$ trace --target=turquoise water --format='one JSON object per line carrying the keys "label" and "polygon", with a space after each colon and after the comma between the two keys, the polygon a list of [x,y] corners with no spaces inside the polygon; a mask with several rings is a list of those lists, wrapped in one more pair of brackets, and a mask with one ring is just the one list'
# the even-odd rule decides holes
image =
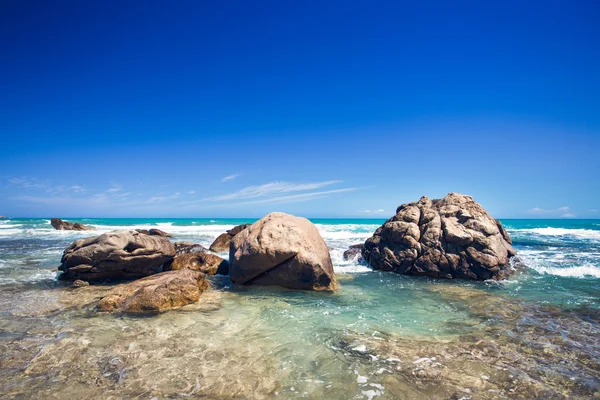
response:
{"label": "turquoise water", "polygon": [[[344,261],[342,254],[350,245],[363,242],[385,220],[345,219],[313,219],[329,248],[341,288],[334,294],[291,291],[275,288],[235,287],[227,277],[212,277],[212,288],[194,308],[150,318],[135,318],[97,313],[92,305],[110,288],[99,286],[74,290],[55,279],[62,252],[72,241],[95,233],[53,230],[48,219],[12,219],[0,221],[0,349],[0,392],[12,397],[43,398],[117,397],[168,398],[204,396],[210,398],[366,398],[448,398],[456,392],[471,398],[540,397],[550,392],[585,399],[600,391],[600,343],[600,220],[503,220],[524,268],[504,282],[465,282],[409,277],[374,271],[357,260]],[[157,227],[174,235],[173,240],[188,240],[208,246],[219,234],[234,226],[254,219],[70,219],[94,226],[99,233],[117,229]]]}

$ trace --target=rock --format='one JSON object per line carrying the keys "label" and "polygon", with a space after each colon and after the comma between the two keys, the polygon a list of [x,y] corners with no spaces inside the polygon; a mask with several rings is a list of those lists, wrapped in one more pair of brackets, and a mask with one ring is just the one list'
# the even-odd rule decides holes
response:
{"label": "rock", "polygon": [[137,232],[149,235],[154,235],[163,237],[167,238],[171,238],[172,234],[163,231],[158,229],[153,228],[148,230],[142,229],[136,229]]}
{"label": "rock", "polygon": [[364,246],[363,244],[356,244],[350,246],[349,249],[344,252],[343,255],[344,260],[351,260],[356,258],[361,261],[362,257],[362,256],[361,252]]}
{"label": "rock", "polygon": [[401,205],[397,210],[396,214],[375,232],[365,243],[362,254],[366,261],[375,269],[394,272],[402,274],[449,278],[460,278],[476,280],[501,279],[509,275],[511,271],[509,261],[516,253],[511,245],[512,241],[500,222],[489,215],[472,197],[451,192],[444,199],[432,200],[423,196],[418,202]]}
{"label": "rock", "polygon": [[78,280],[73,281],[72,286],[74,288],[78,288],[88,286],[90,285],[89,282],[77,279]]}
{"label": "rock", "polygon": [[135,231],[113,231],[101,235],[78,240],[74,242],[64,251],[59,269],[63,272],[60,279],[73,280],[79,279],[89,281],[100,280],[109,278],[114,279],[135,279],[159,272],[162,265],[172,260],[175,255],[175,249],[169,240],[160,236],[148,235]]}
{"label": "rock", "polygon": [[73,223],[66,221],[64,221],[58,218],[52,218],[51,221],[51,225],[57,230],[72,230],[76,231],[95,230],[95,228],[81,224],[82,223]]}
{"label": "rock", "polygon": [[209,251],[201,245],[190,242],[175,242],[174,245],[176,252],[176,256],[184,254],[190,254],[205,253]]}
{"label": "rock", "polygon": [[253,224],[243,224],[237,226],[218,236],[208,249],[214,252],[224,252],[229,251],[230,243],[233,238],[242,231]]}
{"label": "rock", "polygon": [[229,265],[228,261],[216,255],[208,253],[196,253],[194,254],[184,254],[176,256],[167,268],[171,270],[177,270],[188,269],[200,271],[207,275],[216,275],[214,274],[227,275],[229,272]]}
{"label": "rock", "polygon": [[128,283],[116,286],[99,301],[98,310],[111,312],[118,311],[129,313],[156,313],[184,306],[198,301],[201,293],[208,288],[208,284],[203,273],[187,269],[164,272]]}
{"label": "rock", "polygon": [[327,246],[314,225],[306,219],[279,212],[269,214],[242,231],[234,237],[231,243],[229,259],[231,280],[235,283],[242,284],[267,285],[277,285],[293,289],[332,290],[338,286]]}
{"label": "rock", "polygon": [[4,216],[0,216],[0,219],[8,219],[8,217]]}

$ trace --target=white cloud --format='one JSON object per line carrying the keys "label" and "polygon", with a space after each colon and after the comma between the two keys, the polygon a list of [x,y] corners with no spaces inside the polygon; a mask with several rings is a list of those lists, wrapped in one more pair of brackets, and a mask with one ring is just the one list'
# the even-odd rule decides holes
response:
{"label": "white cloud", "polygon": [[370,210],[366,209],[368,210],[363,210],[359,212],[366,213],[382,213],[386,211],[383,209],[374,210]]}
{"label": "white cloud", "polygon": [[11,178],[7,179],[9,186],[16,186],[20,188],[29,189],[40,189],[47,188],[48,184],[40,182],[37,178],[22,177],[18,178]]}
{"label": "white cloud", "polygon": [[532,208],[534,209],[529,210],[530,213],[552,217],[560,216],[562,218],[571,218],[577,216],[571,212],[570,207],[565,206],[554,209],[545,209],[538,207]]}
{"label": "white cloud", "polygon": [[598,209],[591,209],[589,210],[588,211],[588,212],[593,213],[597,213],[598,211]]}
{"label": "white cloud", "polygon": [[221,180],[222,183],[228,181],[235,179],[243,174],[232,174],[227,176],[226,176],[223,178]]}
{"label": "white cloud", "polygon": [[162,193],[158,195],[152,197],[145,202],[148,204],[153,204],[165,202],[165,201],[177,199],[180,196],[181,192],[177,192],[173,194],[168,196],[163,196]]}
{"label": "white cloud", "polygon": [[313,190],[342,182],[337,180],[327,181],[319,182],[298,184],[285,182],[280,182],[276,181],[256,186],[248,186],[236,192],[226,194],[207,198],[202,200],[213,201],[218,201],[240,199],[245,199],[270,196],[293,192]]}
{"label": "white cloud", "polygon": [[196,193],[196,191],[195,190],[191,190],[187,192],[189,193],[188,194],[192,195]]}

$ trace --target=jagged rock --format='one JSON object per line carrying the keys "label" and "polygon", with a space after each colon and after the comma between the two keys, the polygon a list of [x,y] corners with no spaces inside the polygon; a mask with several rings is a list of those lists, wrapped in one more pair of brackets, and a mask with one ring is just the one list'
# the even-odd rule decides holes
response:
{"label": "jagged rock", "polygon": [[277,285],[293,289],[332,290],[338,286],[327,246],[315,226],[306,219],[279,212],[274,212],[264,217],[235,236],[231,243],[229,260],[231,280],[235,283],[242,284],[267,285]]}
{"label": "jagged rock", "polygon": [[81,224],[82,223],[73,223],[66,221],[64,221],[58,218],[52,218],[51,221],[51,225],[57,230],[72,230],[76,231],[95,230],[95,228]]}
{"label": "jagged rock", "polygon": [[176,252],[176,256],[186,254],[190,254],[205,253],[209,251],[204,247],[202,245],[190,242],[175,242],[174,245]]}
{"label": "jagged rock", "polygon": [[229,272],[229,265],[228,261],[216,255],[208,253],[197,253],[193,254],[184,254],[176,256],[167,268],[171,270],[178,270],[187,269],[196,270],[204,273],[207,275],[216,275],[214,274],[227,275]]}
{"label": "jagged rock", "polygon": [[103,297],[98,304],[98,310],[111,312],[118,311],[129,313],[156,313],[184,306],[198,301],[201,293],[209,287],[204,274],[198,271],[185,269],[165,272],[134,281],[127,284],[118,285]]}
{"label": "jagged rock", "polygon": [[214,252],[224,252],[229,251],[230,243],[233,238],[242,231],[253,224],[242,224],[235,227],[218,236],[208,249]]}
{"label": "jagged rock", "polygon": [[517,253],[511,245],[512,241],[500,222],[489,215],[472,197],[455,193],[451,193],[442,199],[432,200],[423,196],[418,202],[405,204],[398,207],[396,214],[375,232],[365,243],[362,255],[373,268],[402,274],[449,278],[460,278],[477,280],[502,279],[510,274],[509,259]]}
{"label": "jagged rock", "polygon": [[159,229],[158,229],[153,228],[148,230],[144,229],[136,229],[136,231],[144,234],[151,235],[162,236],[160,237],[171,238],[172,234],[163,231]]}
{"label": "jagged rock", "polygon": [[113,231],[101,235],[78,240],[74,242],[64,251],[59,269],[63,272],[60,279],[93,281],[110,278],[115,279],[134,279],[150,275],[160,271],[161,266],[174,258],[175,250],[169,240],[160,236],[148,235],[135,231]]}
{"label": "jagged rock", "polygon": [[351,245],[348,250],[344,251],[343,256],[344,260],[348,261],[349,260],[357,258],[358,260],[362,259],[362,257],[361,252],[364,246],[363,244],[354,244],[356,245]]}

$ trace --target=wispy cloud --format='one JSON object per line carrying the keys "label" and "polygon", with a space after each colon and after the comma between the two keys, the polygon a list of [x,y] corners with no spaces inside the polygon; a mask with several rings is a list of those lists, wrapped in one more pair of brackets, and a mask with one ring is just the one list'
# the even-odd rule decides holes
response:
{"label": "wispy cloud", "polygon": [[226,176],[221,179],[221,183],[235,179],[243,174],[232,174],[227,176]]}
{"label": "wispy cloud", "polygon": [[25,189],[44,189],[48,187],[47,183],[42,182],[35,178],[23,177],[15,177],[9,178],[7,180],[9,186],[14,186]]}
{"label": "wispy cloud", "polygon": [[153,204],[162,203],[166,201],[171,200],[177,199],[180,195],[182,193],[178,192],[177,192],[173,194],[168,196],[163,195],[162,193],[158,195],[152,197],[145,202],[148,204]]}
{"label": "wispy cloud", "polygon": [[286,193],[313,190],[342,182],[338,180],[309,183],[298,183],[279,182],[277,181],[255,186],[249,186],[235,192],[203,199],[207,201],[219,201],[245,199],[263,197],[283,194]]}
{"label": "wispy cloud", "polygon": [[593,213],[597,213],[598,211],[598,209],[591,209],[589,210],[588,211],[588,212]]}
{"label": "wispy cloud", "polygon": [[369,209],[360,211],[362,213],[382,213],[386,211],[384,209],[370,210]]}
{"label": "wispy cloud", "polygon": [[531,213],[541,215],[554,216],[558,216],[562,218],[571,218],[577,216],[571,212],[570,207],[565,206],[554,209],[544,209],[539,207],[535,207],[528,211]]}

